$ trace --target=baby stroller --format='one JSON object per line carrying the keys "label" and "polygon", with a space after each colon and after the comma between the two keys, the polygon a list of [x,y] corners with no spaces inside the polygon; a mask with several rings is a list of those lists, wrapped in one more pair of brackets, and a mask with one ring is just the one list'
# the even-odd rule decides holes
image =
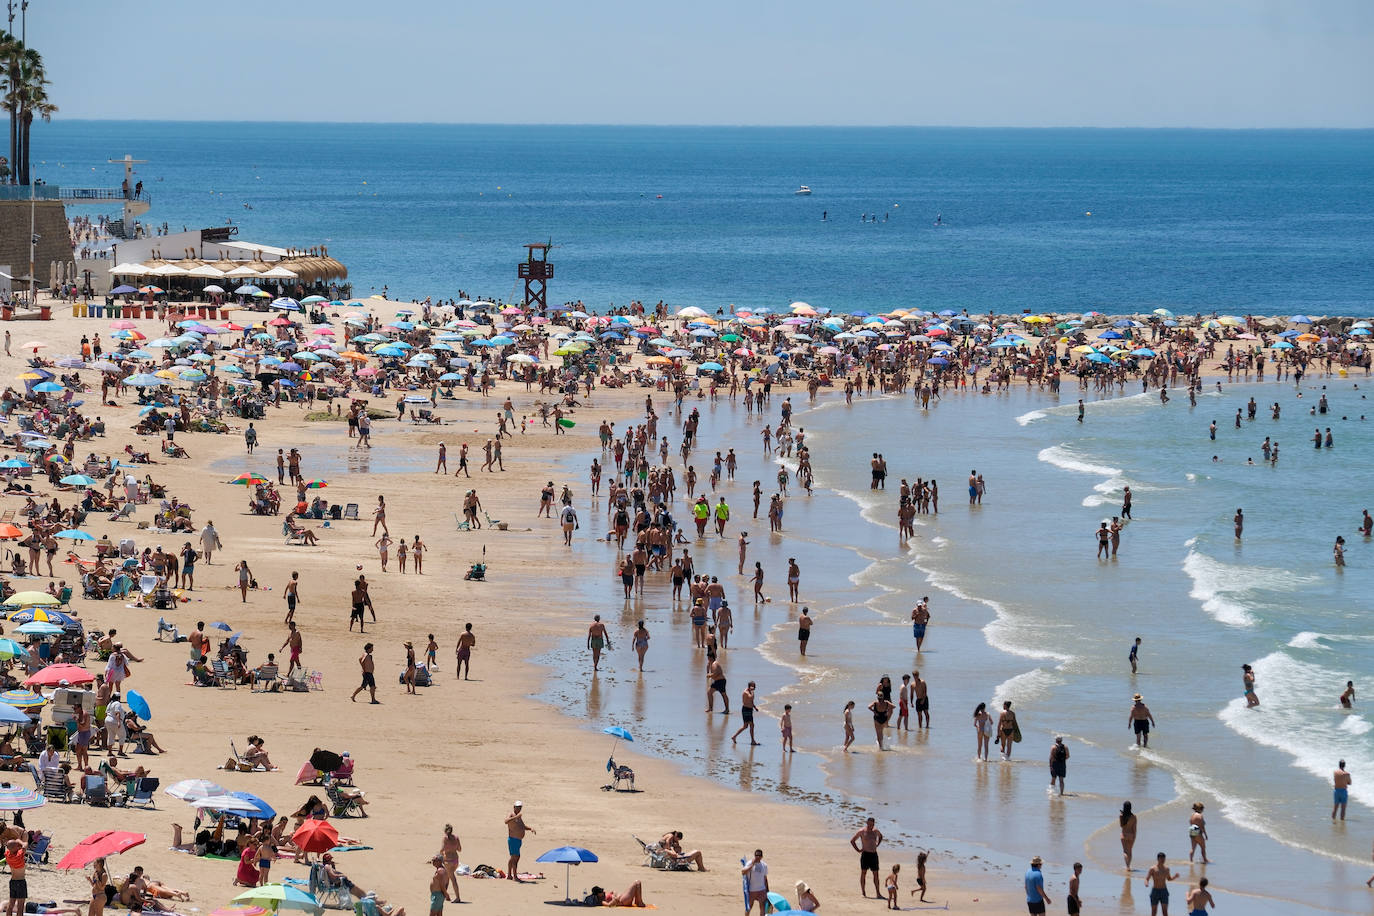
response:
{"label": "baby stroller", "polygon": [[[606,766],[607,773],[612,774],[613,782],[602,787],[604,791],[635,791],[635,773],[629,766],[618,765],[613,757],[608,759]],[[628,790],[623,784],[628,783]]]}

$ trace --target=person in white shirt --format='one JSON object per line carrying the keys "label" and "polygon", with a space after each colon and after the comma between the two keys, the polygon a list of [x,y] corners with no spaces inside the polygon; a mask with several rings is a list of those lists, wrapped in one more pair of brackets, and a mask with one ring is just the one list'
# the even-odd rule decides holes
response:
{"label": "person in white shirt", "polygon": [[40,777],[45,776],[48,771],[58,771],[60,767],[60,755],[54,745],[49,743],[44,750],[38,757],[37,762]]}
{"label": "person in white shirt", "polygon": [[768,898],[768,867],[763,861],[763,853],[761,849],[755,849],[752,862],[746,863],[741,872],[746,878],[746,886],[748,898],[746,916],[752,911],[754,902],[758,902],[760,916],[766,913],[769,905]]}

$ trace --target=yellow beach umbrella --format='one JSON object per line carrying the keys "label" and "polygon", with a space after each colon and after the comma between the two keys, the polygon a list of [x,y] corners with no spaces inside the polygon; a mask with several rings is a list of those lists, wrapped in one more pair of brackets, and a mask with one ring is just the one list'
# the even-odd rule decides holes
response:
{"label": "yellow beach umbrella", "polygon": [[60,600],[45,592],[33,591],[25,591],[16,593],[4,601],[3,606],[11,608],[19,608],[41,606],[56,606],[60,604]]}

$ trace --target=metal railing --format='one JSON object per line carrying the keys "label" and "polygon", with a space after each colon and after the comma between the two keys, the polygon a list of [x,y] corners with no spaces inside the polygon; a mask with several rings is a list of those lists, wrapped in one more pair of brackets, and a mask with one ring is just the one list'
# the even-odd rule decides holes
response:
{"label": "metal railing", "polygon": [[151,203],[151,196],[145,192],[135,194],[132,190],[126,194],[121,188],[66,188],[50,185],[23,186],[19,185],[0,185],[0,201],[26,201],[31,199],[43,201],[66,200],[104,200],[117,201],[130,200]]}

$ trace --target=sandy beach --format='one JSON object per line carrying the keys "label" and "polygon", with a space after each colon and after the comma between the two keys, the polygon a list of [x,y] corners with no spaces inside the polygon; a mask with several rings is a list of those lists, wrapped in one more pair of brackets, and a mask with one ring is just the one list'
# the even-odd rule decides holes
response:
{"label": "sandy beach", "polygon": [[[536,835],[527,839],[521,867],[547,876],[529,885],[462,878],[462,898],[481,912],[517,914],[597,885],[617,891],[640,879],[646,900],[667,912],[739,912],[739,859],[762,846],[773,886],[795,900],[794,881],[806,880],[831,911],[848,911],[856,869],[846,839],[860,824],[836,823],[799,805],[689,777],[621,742],[615,757],[636,770],[638,793],[604,793],[610,739],[557,713],[539,699],[562,675],[527,662],[555,639],[583,632],[596,608],[569,603],[549,576],[609,576],[607,550],[595,542],[600,510],[590,508],[571,551],[564,547],[555,522],[534,518],[539,488],[560,459],[597,452],[595,429],[601,418],[626,422],[642,414],[642,392],[597,390],[568,437],[537,429],[508,441],[505,474],[474,473],[473,481],[490,516],[509,521],[510,531],[459,532],[453,522],[466,481],[431,473],[438,441],[447,441],[452,470],[458,442],[485,439],[503,394],[513,395],[519,412],[534,397],[505,382],[490,399],[471,393],[442,411],[447,425],[422,428],[377,421],[367,473],[327,473],[317,468],[359,465],[340,422],[307,422],[302,408],[268,409],[255,456],[246,455],[242,435],[181,434],[191,460],[164,460],[146,470],[192,507],[197,529],[213,518],[224,544],[176,612],[124,608],[123,602],[73,602],[87,628],[116,629],[139,658],[130,681],[152,704],[151,729],[168,752],[159,759],[135,757],[166,785],[183,778],[207,778],[261,796],[284,814],[295,810],[313,790],[292,785],[296,771],[316,747],[349,752],[357,762],[356,784],[367,792],[369,818],[336,820],[340,832],[374,849],[341,854],[340,866],[356,884],[420,913],[442,826],[452,822],[463,844],[462,863],[506,867],[504,818],[518,798]],[[191,892],[194,908],[207,912],[234,897],[234,864],[169,851],[172,823],[190,827],[191,808],[161,794],[154,812],[51,804],[27,817],[28,824],[54,833],[54,861],[88,832],[116,827],[147,833],[147,844],[110,863],[116,876],[141,863],[150,875]],[[322,673],[323,689],[305,694],[191,688],[185,668],[187,645],[153,640],[160,614],[188,633],[198,620],[230,622],[255,666],[285,641],[283,586],[299,570],[304,664]],[[276,448],[300,448],[304,476],[327,476],[330,503],[358,503],[363,520],[331,522],[317,547],[283,546],[280,517],[249,516],[245,489],[224,484],[242,470],[273,476]],[[931,861],[932,896],[958,912],[1004,912],[1019,899],[1019,874],[995,874],[972,862]],[[350,703],[363,637],[347,630],[349,591],[359,563],[369,580],[378,619],[366,632],[376,646],[380,706]],[[369,513],[382,493],[393,537],[421,535],[429,549],[423,575],[380,572]],[[686,848],[703,850],[709,873],[666,873],[646,868],[632,833],[651,841],[672,828],[684,831]],[[44,355],[76,352],[79,336],[103,330],[104,323],[62,317],[50,324],[12,324],[16,344],[32,335],[50,344]],[[409,697],[397,682],[407,639],[421,652],[431,631],[439,646],[437,684]],[[127,398],[103,411],[110,433],[78,450],[114,454],[127,445],[156,452],[156,441],[130,434],[136,411]],[[261,735],[278,773],[224,773],[231,737],[241,751],[249,734]],[[83,897],[80,874],[41,869],[29,877],[32,899]],[[574,869],[571,888],[564,888],[563,867],[533,863],[539,853],[562,844],[588,847],[602,861]],[[179,548],[186,537],[136,531],[133,523],[90,519],[91,534]],[[454,641],[467,621],[478,635],[471,681],[454,681]],[[246,559],[262,588],[239,600],[233,563]],[[461,580],[484,546],[490,570],[485,583]],[[913,887],[915,851],[889,850],[885,862],[903,861]],[[673,688],[700,695],[697,678],[673,674]],[[304,876],[306,870],[283,859],[271,873]],[[16,376],[24,365],[16,347],[5,365]],[[386,468],[408,462],[428,470],[390,473]],[[579,506],[585,505],[585,480],[572,479]],[[155,322],[138,322],[151,337],[161,333]]]}

